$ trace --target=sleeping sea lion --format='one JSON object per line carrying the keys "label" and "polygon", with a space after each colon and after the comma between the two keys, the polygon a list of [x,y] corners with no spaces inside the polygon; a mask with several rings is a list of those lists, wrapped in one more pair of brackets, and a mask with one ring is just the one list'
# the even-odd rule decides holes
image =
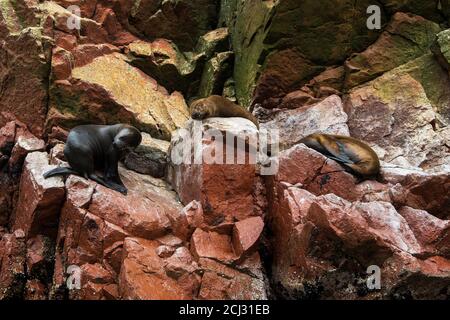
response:
{"label": "sleeping sea lion", "polygon": [[311,148],[336,161],[358,176],[364,178],[376,177],[380,169],[380,163],[377,154],[365,143],[357,139],[346,136],[325,134],[315,133],[317,134],[312,134],[300,140],[300,142]]}
{"label": "sleeping sea lion", "polygon": [[190,112],[192,119],[201,120],[212,117],[240,117],[245,118],[251,121],[259,128],[259,123],[256,117],[248,111],[242,107],[232,102],[224,97],[216,95],[213,95],[206,98],[199,99],[192,102],[190,106]]}

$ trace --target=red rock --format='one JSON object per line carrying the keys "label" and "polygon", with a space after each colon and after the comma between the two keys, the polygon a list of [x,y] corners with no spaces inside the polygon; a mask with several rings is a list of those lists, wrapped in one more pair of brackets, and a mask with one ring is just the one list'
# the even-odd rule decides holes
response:
{"label": "red rock", "polygon": [[190,292],[180,286],[177,281],[169,277],[165,273],[163,260],[155,253],[159,242],[135,238],[127,238],[124,243],[124,252],[122,266],[119,281],[119,292],[123,299],[150,300],[192,299]]}
{"label": "red rock", "polygon": [[249,254],[251,251],[255,250],[259,239],[264,227],[264,223],[261,217],[253,217],[237,222],[234,226],[233,231],[232,240],[234,251],[239,257]]}
{"label": "red rock", "polygon": [[450,221],[446,220],[442,220],[437,218],[425,211],[415,209],[408,207],[403,207],[398,211],[405,219],[408,223],[416,238],[423,247],[428,249],[429,254],[440,255],[449,258],[450,256]]}
{"label": "red rock", "polygon": [[34,152],[27,155],[24,165],[24,169],[21,178],[19,196],[16,209],[13,215],[12,220],[13,230],[22,229],[28,238],[38,234],[46,235],[55,238],[57,230],[57,223],[60,209],[65,196],[64,184],[61,177],[55,177],[44,180],[43,173],[55,167],[48,164],[48,157],[46,153],[38,152]]}
{"label": "red rock", "polygon": [[27,272],[28,276],[34,278],[38,279],[44,283],[48,283],[51,282],[52,269],[54,264],[54,253],[55,243],[49,238],[41,235],[37,235],[27,241],[27,249],[26,262]]}
{"label": "red rock", "polygon": [[356,178],[347,172],[336,162],[327,158],[321,154],[301,144],[293,147],[280,153],[279,158],[279,166],[278,171],[275,175],[267,177],[269,190],[268,189],[269,206],[273,205],[272,197],[277,193],[281,183],[287,183],[291,185],[299,184],[305,189],[317,195],[333,193],[347,200],[356,200],[361,196],[356,189]]}
{"label": "red rock", "polygon": [[42,140],[35,137],[25,137],[21,135],[17,137],[17,141],[12,150],[10,158],[8,164],[10,172],[14,173],[18,173],[21,169],[25,158],[29,153],[37,151],[44,151],[45,147],[45,142]]}
{"label": "red rock", "polygon": [[[204,222],[211,225],[216,225],[221,222],[233,222],[237,220],[241,220],[254,215],[255,206],[252,194],[256,180],[256,165],[249,160],[249,155],[245,152],[245,159],[243,164],[237,164],[235,156],[233,161],[226,162],[226,151],[223,152],[224,159],[211,159],[203,161],[202,159],[208,159],[208,155],[213,155],[216,149],[222,150],[224,141],[214,141],[206,135],[197,141],[193,133],[204,134],[207,130],[212,129],[222,133],[224,139],[232,137],[245,137],[250,145],[254,146],[256,139],[256,127],[246,119],[230,118],[216,119],[212,118],[200,123],[192,121],[188,123],[187,130],[179,132],[172,138],[170,156],[172,162],[169,167],[168,179],[180,197],[183,204],[187,204],[194,200],[200,201],[203,209]],[[191,139],[195,145],[199,146],[198,151],[201,156],[196,161],[191,153]],[[187,152],[186,157],[191,160],[189,164],[177,158],[183,150]],[[189,135],[194,138],[188,139],[184,134]],[[219,160],[226,163],[218,164]]]}
{"label": "red rock", "polygon": [[203,211],[202,207],[200,202],[193,200],[188,204],[180,211],[173,214],[169,216],[169,218],[173,227],[173,233],[181,238],[186,241],[190,240],[191,236],[195,229],[202,226],[204,222]]}
{"label": "red rock", "polygon": [[299,108],[292,110],[276,112],[272,120],[261,124],[261,127],[270,130],[279,130],[279,141],[280,149],[287,149],[298,143],[302,138],[310,134],[318,132],[332,134],[349,135],[347,123],[347,115],[344,111],[342,101],[338,95],[333,95],[307,108]]}
{"label": "red rock", "polygon": [[26,279],[25,260],[26,250],[25,240],[23,236],[23,231],[18,230],[12,234],[5,234],[0,240],[0,300],[6,299],[19,298],[21,297],[23,288],[24,288]]}
{"label": "red rock", "polygon": [[237,258],[234,253],[231,241],[231,237],[225,234],[221,234],[213,232],[204,231],[198,228],[195,231],[192,236],[190,244],[192,253],[197,260],[200,258],[209,258],[216,259],[225,263],[230,263]]}
{"label": "red rock", "polygon": [[267,299],[266,287],[263,280],[238,271],[210,259],[205,259],[201,258],[199,262],[200,268],[204,269],[204,273],[201,281],[201,285],[198,297],[201,300],[236,300],[263,300]]}
{"label": "red rock", "polygon": [[16,124],[14,121],[10,121],[4,126],[0,129],[0,152],[4,154],[11,154],[12,149],[14,145],[15,140],[16,128]]}
{"label": "red rock", "polygon": [[46,300],[48,299],[46,286],[38,280],[34,279],[30,280],[28,280],[25,286],[24,299],[27,300]]}

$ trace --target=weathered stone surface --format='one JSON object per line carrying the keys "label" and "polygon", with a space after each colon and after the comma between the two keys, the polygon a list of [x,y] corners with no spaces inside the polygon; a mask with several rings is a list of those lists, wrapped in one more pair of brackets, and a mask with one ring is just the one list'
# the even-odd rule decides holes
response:
{"label": "weathered stone surface", "polygon": [[450,29],[440,32],[437,36],[437,50],[432,51],[437,55],[437,56],[442,64],[446,69],[450,71]]}
{"label": "weathered stone surface", "polygon": [[[253,123],[246,119],[236,118],[211,118],[202,122],[196,121],[190,121],[186,130],[180,131],[172,138],[170,154],[171,162],[169,169],[168,178],[173,187],[177,192],[184,205],[194,200],[200,201],[203,209],[205,220],[208,224],[217,225],[223,222],[233,222],[237,220],[241,220],[253,215],[254,207],[252,193],[255,182],[256,168],[256,157],[255,148],[257,130]],[[241,148],[241,159],[236,159],[237,147],[234,137],[238,137],[243,144],[250,144],[253,158],[249,158],[248,146],[245,151]],[[224,149],[225,141],[231,145],[229,155]],[[213,134],[218,138],[212,142]]]}
{"label": "weathered stone surface", "polygon": [[33,279],[34,280],[29,280],[26,282],[24,295],[24,299],[27,300],[47,300],[47,291],[45,285],[40,282],[39,280]]}
{"label": "weathered stone surface", "polygon": [[[6,28],[4,29],[0,26],[0,67],[0,84],[2,91],[0,98],[0,111],[13,113],[21,121],[27,124],[33,134],[39,137],[43,135],[48,99],[48,77],[50,65],[50,39],[44,35],[42,28],[38,27],[37,20],[29,25],[27,20],[32,19],[35,9],[27,8],[23,4],[15,8],[9,0],[2,2],[2,17],[0,21],[6,20]],[[24,20],[18,19],[16,10],[21,6],[27,14],[23,15]],[[0,113],[0,127],[10,120],[5,118],[3,113]],[[34,1],[28,1],[30,5]],[[30,14],[28,19],[24,18]]]}
{"label": "weathered stone surface", "polygon": [[198,94],[198,98],[203,98],[207,97],[211,95],[221,95],[223,91],[225,82],[232,74],[232,67],[234,55],[232,51],[227,51],[216,54],[213,58],[206,62],[200,82]]}
{"label": "weathered stone surface", "polygon": [[171,0],[162,2],[150,0],[145,0],[136,4],[130,13],[129,22],[133,26],[146,37],[153,38],[163,38],[172,40],[183,50],[192,50],[195,46],[198,38],[214,27],[216,18],[216,2],[212,2],[208,0],[189,0],[175,1]]}
{"label": "weathered stone surface", "polygon": [[[54,254],[55,244],[53,240],[47,237],[41,235],[37,235],[27,241],[26,268],[28,277],[33,279],[37,279],[40,283],[45,285],[51,283],[53,273],[54,261]],[[39,292],[42,290],[36,290]],[[38,287],[40,288],[40,284]]]}
{"label": "weathered stone surface", "polygon": [[252,251],[257,249],[258,241],[259,240],[264,227],[264,223],[262,217],[253,217],[235,223],[233,230],[232,241],[234,252],[240,257],[243,255],[248,255]]}
{"label": "weathered stone surface", "polygon": [[49,165],[48,155],[43,152],[34,152],[27,155],[25,159],[24,168],[20,181],[19,199],[12,220],[13,230],[22,229],[27,237],[32,237],[38,234],[47,235],[54,237],[56,236],[58,216],[65,195],[64,184],[61,177],[54,177],[47,179],[43,178],[43,173],[56,167]]}
{"label": "weathered stone surface", "polygon": [[124,161],[125,166],[130,169],[142,174],[147,174],[157,178],[161,178],[165,176],[167,164],[167,153],[170,145],[168,141],[154,139],[148,134],[142,132],[142,142],[136,149],[127,155]]}
{"label": "weathered stone surface", "polygon": [[[366,21],[367,17],[360,13],[366,11],[367,7],[372,4],[368,1],[359,1],[356,5],[353,1],[323,2],[306,1],[300,3],[295,0],[271,1],[260,2],[256,0],[252,1],[226,3],[223,13],[223,19],[230,30],[233,47],[238,54],[236,58],[234,77],[236,81],[236,91],[239,103],[244,106],[249,106],[253,89],[256,85],[256,102],[269,105],[273,104],[272,97],[278,99],[297,88],[325,69],[323,65],[334,65],[344,60],[352,52],[361,51],[376,39],[378,31],[367,30]],[[382,22],[386,20],[382,11]]]}
{"label": "weathered stone surface", "polygon": [[191,253],[195,256],[197,260],[201,258],[209,258],[217,260],[226,263],[230,263],[237,258],[234,253],[230,235],[220,234],[216,232],[210,231],[211,232],[200,230],[202,229],[197,228],[193,234],[191,240]]}
{"label": "weathered stone surface", "polygon": [[4,234],[0,240],[0,300],[7,299],[16,299],[20,298],[26,281],[25,261],[26,249],[24,232],[21,230],[16,230],[16,232],[9,234]]}
{"label": "weathered stone surface", "polygon": [[241,272],[219,263],[211,259],[200,259],[199,266],[203,271],[203,275],[198,298],[202,300],[223,300],[228,299],[259,300],[263,300],[267,299],[266,285],[263,279]]}
{"label": "weathered stone surface", "polygon": [[450,155],[445,144],[445,130],[434,130],[433,124],[436,120],[436,115],[424,89],[421,84],[408,74],[400,74],[393,70],[365,85],[351,91],[345,105],[345,109],[349,116],[348,125],[352,136],[368,142],[376,151],[380,159],[388,163],[396,164],[404,166],[414,166],[426,169],[441,165],[449,165]]}
{"label": "weathered stone surface", "polygon": [[384,181],[393,185],[389,192],[393,203],[398,207],[407,206],[417,209],[426,211],[442,219],[447,219],[450,215],[449,207],[450,199],[449,193],[450,189],[450,173],[448,172],[430,174],[420,170],[396,168],[382,167],[381,173]]}
{"label": "weathered stone surface", "polygon": [[149,132],[154,137],[168,140],[172,131],[182,126],[187,119],[188,115],[187,106],[182,95],[176,91],[170,94],[154,80],[136,68],[132,67],[125,61],[126,57],[116,53],[95,58],[90,62],[72,69],[70,82],[59,82],[52,90],[52,106],[49,117],[51,124],[59,124],[71,125],[71,119],[100,123],[129,122],[133,123],[144,131]]}
{"label": "weathered stone surface", "polygon": [[265,123],[261,124],[261,127],[270,130],[280,130],[280,149],[286,149],[296,144],[304,137],[310,134],[317,132],[332,134],[349,135],[347,124],[347,115],[344,111],[341,99],[337,95],[333,95],[320,102],[307,108],[302,108],[275,113],[274,119]]}
{"label": "weathered stone surface", "polygon": [[192,292],[167,275],[164,270],[165,266],[163,261],[156,253],[158,242],[135,238],[126,238],[124,244],[124,252],[122,266],[119,279],[119,290],[123,299],[144,300],[164,300],[187,299],[192,298]]}
{"label": "weathered stone surface", "polygon": [[375,43],[369,46],[367,50],[359,54],[356,54],[346,61],[345,65],[346,71],[345,84],[346,88],[350,88],[373,79],[382,74],[427,53],[435,39],[435,35],[440,31],[439,25],[421,17],[410,14],[400,13],[396,13],[388,25]]}
{"label": "weathered stone surface", "polygon": [[[385,297],[394,298],[398,290],[403,291],[402,283],[409,289],[416,298],[439,297],[439,293],[447,285],[449,272],[448,261],[441,257],[434,258],[440,267],[430,268],[431,259],[416,258],[426,252],[433,253],[429,248],[423,246],[426,242],[417,230],[418,226],[424,223],[424,219],[414,212],[404,212],[405,218],[397,212],[391,204],[384,202],[349,202],[333,195],[315,196],[305,190],[295,187],[287,187],[280,191],[277,204],[271,214],[273,218],[272,225],[276,241],[279,245],[274,249],[273,272],[273,279],[277,292],[285,298],[328,298],[349,299]],[[384,283],[379,291],[372,291],[366,288],[366,267],[375,264],[381,268]],[[434,230],[442,230],[446,225],[443,220],[435,220],[426,224]],[[422,278],[429,279],[424,287],[419,288],[413,275]],[[336,291],[336,284],[340,289]]]}
{"label": "weathered stone surface", "polygon": [[188,93],[193,90],[193,82],[198,80],[203,66],[203,62],[206,58],[205,54],[201,52],[197,53],[182,53],[179,49],[173,42],[163,39],[157,39],[152,42],[136,41],[128,45],[126,53],[128,59],[132,65],[142,70],[147,74],[152,76],[156,81],[170,91],[176,90],[184,93]]}

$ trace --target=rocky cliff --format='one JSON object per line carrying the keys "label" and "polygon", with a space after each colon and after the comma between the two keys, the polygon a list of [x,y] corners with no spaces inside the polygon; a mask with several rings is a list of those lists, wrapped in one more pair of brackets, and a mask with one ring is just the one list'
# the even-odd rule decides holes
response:
{"label": "rocky cliff", "polygon": [[[449,0],[379,0],[381,29],[368,30],[366,10],[374,1],[256,0],[99,0],[77,1],[0,0],[0,299],[440,299],[450,299],[450,4]],[[125,196],[77,176],[42,178],[42,173],[65,162],[63,150],[68,131],[75,125],[87,123],[110,124],[119,122],[131,123],[143,132],[143,144],[124,159],[119,171],[130,192]],[[210,128],[225,135],[245,133],[245,159],[241,164],[175,163],[170,154],[181,147],[191,148],[181,132],[192,132],[197,123],[189,119],[188,105],[194,98],[220,94],[252,110],[261,122],[261,130],[279,129],[279,154],[273,154],[278,170],[270,175],[261,174],[263,167],[248,160],[259,130],[245,119],[207,119],[198,128],[203,135],[197,146],[202,153],[212,154],[222,142],[205,137]],[[354,136],[367,142],[378,154],[383,165],[379,179],[362,182],[343,170],[342,166],[299,143],[300,138],[317,131]],[[367,287],[368,269],[375,267],[381,274],[381,287]]]}

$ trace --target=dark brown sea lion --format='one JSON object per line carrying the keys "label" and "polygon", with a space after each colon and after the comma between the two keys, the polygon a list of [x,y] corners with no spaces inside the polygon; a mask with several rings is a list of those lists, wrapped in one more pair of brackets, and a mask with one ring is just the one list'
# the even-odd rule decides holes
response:
{"label": "dark brown sea lion", "polygon": [[313,149],[338,162],[342,165],[347,168],[353,173],[362,178],[372,178],[378,175],[380,168],[380,163],[377,154],[365,143],[357,139],[351,137],[338,135],[322,134],[316,133],[318,134],[312,134],[300,140],[300,142]]}
{"label": "dark brown sea lion", "polygon": [[[93,180],[107,187],[122,193],[126,195],[127,191],[120,178],[118,171],[118,163],[121,158],[141,143],[142,137],[139,130],[129,125],[123,124],[117,124],[115,125],[81,125],[74,128],[70,131],[64,149],[64,154],[70,166],[56,168],[45,173],[44,176],[46,178],[58,175],[76,174]],[[103,177],[98,176],[95,172],[96,169],[103,173]]]}
{"label": "dark brown sea lion", "polygon": [[190,112],[192,119],[201,120],[212,117],[240,117],[245,118],[251,121],[259,128],[259,123],[256,117],[254,116],[248,111],[242,107],[232,102],[224,97],[216,95],[213,95],[206,98],[199,99],[192,102],[190,106]]}

